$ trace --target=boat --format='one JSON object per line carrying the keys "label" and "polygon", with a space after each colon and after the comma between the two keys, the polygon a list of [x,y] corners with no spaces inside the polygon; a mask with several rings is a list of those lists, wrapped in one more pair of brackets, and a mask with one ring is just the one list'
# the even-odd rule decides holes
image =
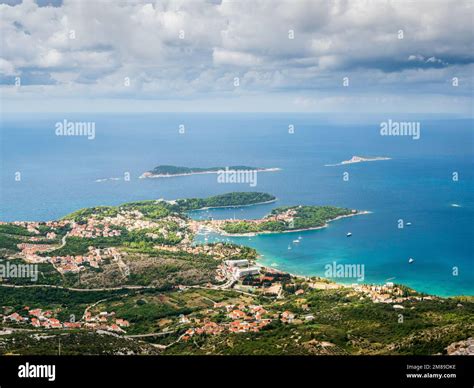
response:
{"label": "boat", "polygon": [[409,258],[409,262],[408,260],[409,264],[410,264],[414,262],[414,259],[413,258]]}
{"label": "boat", "polygon": [[291,250],[292,249],[290,245],[288,246],[288,250]]}
{"label": "boat", "polygon": [[295,243],[300,243],[300,240],[296,239],[297,240],[293,240],[293,244],[294,243],[297,244]]}
{"label": "boat", "polygon": [[299,235],[298,240],[302,240],[302,236],[300,236]]}
{"label": "boat", "polygon": [[346,235],[346,237],[348,237],[352,236],[352,233],[350,232],[349,231]]}

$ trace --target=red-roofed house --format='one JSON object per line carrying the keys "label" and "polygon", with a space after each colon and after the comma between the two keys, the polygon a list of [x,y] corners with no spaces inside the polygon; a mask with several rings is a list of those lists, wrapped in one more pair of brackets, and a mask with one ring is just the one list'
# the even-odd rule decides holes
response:
{"label": "red-roofed house", "polygon": [[231,311],[228,315],[229,318],[234,319],[242,319],[246,318],[247,314],[239,310],[233,310],[235,311]]}
{"label": "red-roofed house", "polygon": [[15,322],[22,322],[23,320],[23,319],[19,314],[15,312],[10,315],[9,315],[5,318]]}
{"label": "red-roofed house", "polygon": [[42,310],[40,309],[33,309],[35,310],[31,310],[30,309],[29,314],[34,316],[39,317],[41,316]]}
{"label": "red-roofed house", "polygon": [[40,321],[36,318],[32,318],[31,320],[31,324],[35,327],[40,327],[41,325]]}
{"label": "red-roofed house", "polygon": [[120,326],[121,327],[129,327],[129,325],[130,325],[128,321],[123,319],[118,318],[117,320],[116,318],[116,324]]}
{"label": "red-roofed house", "polygon": [[52,317],[49,321],[51,328],[61,328],[62,326],[61,322],[57,319],[53,318]]}

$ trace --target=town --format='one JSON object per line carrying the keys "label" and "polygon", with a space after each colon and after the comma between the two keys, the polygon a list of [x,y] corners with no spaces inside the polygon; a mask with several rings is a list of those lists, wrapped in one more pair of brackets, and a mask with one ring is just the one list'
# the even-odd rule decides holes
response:
{"label": "town", "polygon": [[[356,309],[366,309],[375,317],[384,316],[398,323],[400,315],[420,314],[417,306],[426,303],[437,310],[445,301],[441,298],[423,294],[389,281],[384,284],[337,283],[329,279],[315,276],[298,276],[260,265],[257,251],[249,247],[222,241],[196,243],[196,236],[222,230],[242,231],[293,230],[302,224],[310,228],[319,227],[332,219],[359,214],[350,209],[302,207],[282,208],[259,220],[228,220],[194,219],[176,209],[190,209],[203,203],[158,200],[138,202],[117,207],[102,207],[80,210],[58,221],[0,223],[0,236],[5,247],[0,261],[21,261],[37,265],[40,271],[37,282],[5,277],[0,280],[1,291],[5,300],[0,307],[1,334],[12,335],[16,333],[82,333],[110,335],[145,342],[160,351],[199,349],[206,343],[211,349],[219,344],[220,338],[233,341],[240,336],[264,336],[269,331],[289,334],[283,341],[294,346],[300,338],[307,338],[303,344],[304,351],[326,354],[345,354],[345,346],[363,346],[348,334],[342,343],[338,335],[331,341],[333,323],[349,326],[360,319]],[[460,316],[469,302],[457,301],[453,307]],[[29,295],[33,298],[27,302],[22,295]],[[348,321],[341,317],[348,313]]]}

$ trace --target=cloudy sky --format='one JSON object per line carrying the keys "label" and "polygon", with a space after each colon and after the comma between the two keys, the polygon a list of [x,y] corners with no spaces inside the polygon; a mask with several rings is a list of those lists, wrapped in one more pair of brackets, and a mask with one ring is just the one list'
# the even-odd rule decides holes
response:
{"label": "cloudy sky", "polygon": [[451,113],[473,116],[474,35],[473,31],[474,3],[469,0],[436,1],[296,0],[289,1],[261,0],[172,0],[166,1],[82,0],[0,1],[1,43],[0,70],[1,103],[3,111],[267,111],[340,112],[422,112]]}

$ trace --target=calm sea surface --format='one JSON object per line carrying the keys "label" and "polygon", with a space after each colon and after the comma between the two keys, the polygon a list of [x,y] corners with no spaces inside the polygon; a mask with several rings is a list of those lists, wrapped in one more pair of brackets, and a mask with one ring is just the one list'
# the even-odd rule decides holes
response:
{"label": "calm sea surface", "polygon": [[[315,205],[324,204],[368,210],[373,213],[336,221],[324,230],[253,237],[235,237],[232,241],[254,247],[262,254],[262,263],[297,274],[324,275],[324,266],[329,263],[365,265],[365,282],[384,282],[388,280],[406,284],[418,290],[443,295],[474,294],[474,132],[472,120],[409,117],[421,122],[421,137],[418,141],[407,137],[381,137],[379,131],[380,122],[397,117],[381,117],[363,120],[303,114],[158,114],[123,115],[50,114],[46,115],[5,115],[1,124],[1,188],[0,221],[55,219],[79,208],[101,205],[113,205],[141,199],[202,197],[233,191],[264,191],[278,196],[277,203],[239,209],[225,209],[194,213],[193,217],[252,218],[264,216],[275,206],[303,204]],[[200,175],[187,177],[149,180],[137,179],[141,173],[159,164],[202,167],[240,165],[282,168],[279,172],[259,173],[256,188],[245,184],[218,184],[215,175]],[[95,122],[96,138],[55,136],[55,123],[63,120]],[[323,165],[350,159],[353,155],[370,156],[390,156],[393,160],[329,167]],[[397,225],[399,218],[413,224],[400,230]],[[288,125],[295,125],[295,134],[288,134]],[[122,179],[125,172],[130,173],[130,182]],[[349,172],[349,181],[343,181],[343,172]],[[211,235],[209,241],[228,238]],[[453,171],[459,174],[458,182],[452,180]],[[343,282],[354,283],[356,279],[336,279]],[[21,173],[21,181],[15,181],[16,172]],[[458,267],[458,275],[453,277],[453,267]],[[177,130],[184,124],[184,135]],[[414,264],[407,264],[410,257],[415,259]],[[300,244],[292,242],[301,236]]]}

